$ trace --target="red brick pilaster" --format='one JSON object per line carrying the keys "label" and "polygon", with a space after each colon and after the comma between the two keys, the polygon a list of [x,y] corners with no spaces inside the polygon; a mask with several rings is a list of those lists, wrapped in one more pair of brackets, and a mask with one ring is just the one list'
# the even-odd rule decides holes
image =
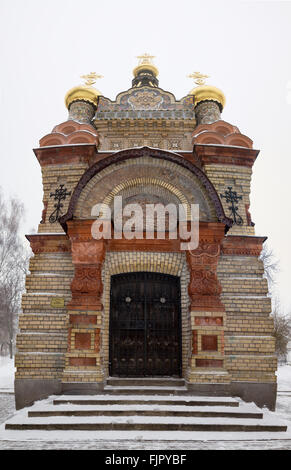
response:
{"label": "red brick pilaster", "polygon": [[102,267],[105,255],[105,247],[104,240],[94,240],[91,234],[91,227],[92,221],[84,223],[70,221],[68,224],[68,230],[72,246],[72,258],[75,269],[75,273],[74,278],[71,284],[72,300],[68,307],[73,308],[88,308],[91,310],[98,310],[102,309],[101,299],[103,288],[101,277]]}
{"label": "red brick pilaster", "polygon": [[91,230],[92,221],[76,221],[72,220],[68,222],[68,234],[71,242],[72,258],[75,270],[73,279],[71,285],[72,299],[68,305],[69,314],[68,347],[66,358],[66,367],[63,378],[64,382],[84,381],[85,377],[82,371],[86,368],[86,381],[93,382],[101,382],[103,377],[101,356],[100,352],[101,344],[101,337],[100,333],[101,321],[101,317],[103,308],[101,299],[103,290],[101,275],[103,262],[105,257],[105,245],[104,240],[97,240],[92,237]]}
{"label": "red brick pilaster", "polygon": [[186,251],[186,256],[190,274],[190,280],[188,286],[188,291],[190,299],[190,309],[192,333],[192,353],[189,365],[188,378],[190,382],[201,382],[201,369],[204,369],[209,381],[216,381],[217,377],[210,369],[219,369],[222,373],[223,380],[228,380],[228,375],[224,368],[224,339],[225,317],[225,308],[221,301],[220,296],[222,289],[217,276],[217,266],[220,255],[222,242],[224,238],[224,228],[222,224],[206,224],[200,223],[199,244],[196,250]]}
{"label": "red brick pilaster", "polygon": [[218,261],[220,254],[220,247],[224,234],[221,224],[212,224],[212,227],[200,224],[199,245],[195,250],[186,251],[187,261],[190,273],[190,279],[188,291],[191,301],[190,311],[196,310],[201,311],[205,310],[210,311],[223,311],[224,308],[220,300],[221,287],[216,274]]}

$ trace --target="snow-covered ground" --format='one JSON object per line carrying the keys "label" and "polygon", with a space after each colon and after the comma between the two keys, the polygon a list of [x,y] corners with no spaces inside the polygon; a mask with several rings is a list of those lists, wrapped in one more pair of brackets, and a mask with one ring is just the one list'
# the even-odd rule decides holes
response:
{"label": "snow-covered ground", "polygon": [[[52,431],[41,432],[41,438],[38,431],[9,431],[5,431],[3,420],[0,413],[0,449],[112,449],[112,445],[117,449],[129,449],[133,450],[144,449],[178,449],[249,449],[282,449],[287,450],[291,449],[291,366],[285,365],[279,367],[277,372],[278,382],[278,392],[277,405],[275,413],[271,413],[266,410],[262,410],[269,415],[269,419],[275,419],[284,420],[288,427],[287,434],[279,433],[274,437],[267,438],[259,433],[253,433],[250,442],[244,433],[237,433],[235,437],[229,433],[204,433],[203,440],[198,432],[176,432],[175,441],[169,433],[162,432],[164,440],[159,440],[159,433],[147,432],[134,432],[128,432],[127,440],[121,432],[86,432],[70,431],[69,436],[67,431],[56,433]],[[7,358],[0,357],[0,410],[5,407],[8,396],[12,404],[14,380],[14,361]],[[15,418],[19,417],[27,413],[27,409],[16,413]],[[35,403],[35,407],[45,407],[45,401]]]}
{"label": "snow-covered ground", "polygon": [[281,365],[283,366],[279,366],[277,373],[278,389],[278,391],[289,391],[291,394],[291,366],[289,365]]}
{"label": "snow-covered ground", "polygon": [[14,359],[11,359],[7,357],[0,356],[0,393],[4,391],[13,391],[14,385],[14,373],[15,369],[14,364]]}

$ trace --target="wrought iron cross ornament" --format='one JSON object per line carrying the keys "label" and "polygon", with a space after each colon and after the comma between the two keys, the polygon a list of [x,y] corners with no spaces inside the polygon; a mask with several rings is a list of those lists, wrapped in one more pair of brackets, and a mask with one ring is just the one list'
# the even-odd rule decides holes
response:
{"label": "wrought iron cross ornament", "polygon": [[234,221],[234,224],[239,225],[243,225],[243,220],[241,216],[237,213],[238,208],[239,207],[234,204],[237,204],[239,200],[242,200],[242,196],[238,196],[236,191],[232,191],[232,187],[228,187],[228,191],[227,189],[224,194],[220,194],[221,198],[225,198],[227,203],[231,203],[231,204],[228,208],[230,211]]}
{"label": "wrought iron cross ornament", "polygon": [[64,188],[64,184],[60,184],[60,187],[56,189],[55,193],[50,193],[50,197],[54,197],[54,200],[58,202],[54,205],[55,209],[52,213],[49,218],[49,223],[53,223],[59,220],[59,219],[62,214],[62,210],[63,205],[61,201],[66,199],[67,196],[71,195],[71,192],[67,192],[67,188]]}

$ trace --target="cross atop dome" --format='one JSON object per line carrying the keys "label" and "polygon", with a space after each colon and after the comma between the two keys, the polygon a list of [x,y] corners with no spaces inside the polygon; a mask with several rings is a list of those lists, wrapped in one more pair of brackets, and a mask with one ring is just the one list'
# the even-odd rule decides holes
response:
{"label": "cross atop dome", "polygon": [[[196,71],[188,75],[188,78],[192,78],[197,86],[189,92],[190,95],[194,95],[195,101],[195,106],[202,102],[216,102],[218,105],[221,113],[225,105],[225,97],[222,91],[215,87],[210,85],[205,84],[206,80],[209,76],[200,72]],[[198,112],[196,107],[196,116],[198,123],[199,121]]]}
{"label": "cross atop dome", "polygon": [[139,65],[143,65],[148,64],[154,65],[152,63],[152,59],[153,59],[156,57],[144,52],[144,54],[136,57],[141,60],[139,60]]}
{"label": "cross atop dome", "polygon": [[188,78],[190,78],[194,79],[195,84],[200,85],[205,85],[205,82],[208,77],[209,79],[209,76],[201,73],[199,72],[193,72],[193,73],[188,75]]}
{"label": "cross atop dome", "polygon": [[101,75],[99,75],[95,72],[89,72],[91,73],[84,75],[82,75],[79,77],[85,80],[85,86],[91,86],[95,84],[97,79],[103,78],[103,76]]}

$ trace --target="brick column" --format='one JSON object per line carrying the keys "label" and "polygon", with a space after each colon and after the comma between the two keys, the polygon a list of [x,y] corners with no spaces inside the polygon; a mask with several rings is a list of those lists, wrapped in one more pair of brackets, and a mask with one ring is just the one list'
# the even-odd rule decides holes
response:
{"label": "brick column", "polygon": [[192,344],[192,349],[187,377],[189,383],[203,384],[204,383],[211,384],[229,383],[229,376],[225,369],[224,358],[224,339],[225,317],[225,309],[220,299],[221,287],[217,277],[217,266],[220,254],[220,247],[224,234],[223,228],[222,224],[208,224],[204,226],[200,226],[200,241],[197,250],[186,252],[188,266],[190,273],[190,279],[188,290],[190,301]]}
{"label": "brick column", "polygon": [[104,240],[96,240],[92,238],[91,231],[92,221],[79,221],[68,221],[68,233],[70,237],[72,249],[72,259],[75,270],[74,278],[71,284],[72,299],[68,307],[68,348],[66,356],[66,365],[63,376],[64,389],[68,390],[76,387],[81,389],[93,387],[102,388],[103,380],[103,370],[100,351],[102,316],[103,307],[101,301],[103,289],[101,277],[101,272],[105,254],[105,247]]}

